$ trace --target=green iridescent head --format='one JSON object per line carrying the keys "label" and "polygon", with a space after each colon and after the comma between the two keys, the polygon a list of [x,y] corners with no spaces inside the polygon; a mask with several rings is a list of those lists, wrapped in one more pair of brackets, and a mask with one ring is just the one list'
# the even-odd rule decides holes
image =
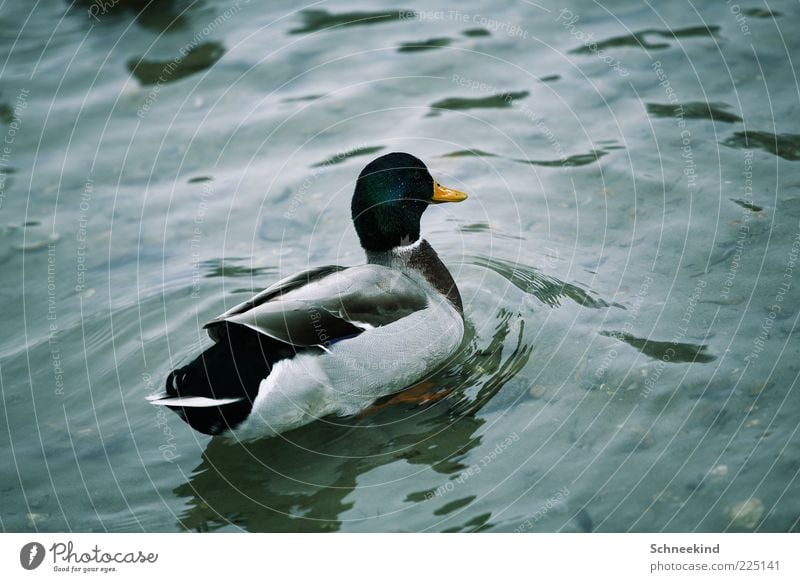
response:
{"label": "green iridescent head", "polygon": [[429,204],[461,201],[467,198],[467,194],[441,186],[435,181],[422,161],[410,154],[395,152],[379,157],[366,166],[358,178],[351,206],[352,218],[362,246],[366,251],[386,251],[413,243],[420,239],[420,221],[423,213]]}

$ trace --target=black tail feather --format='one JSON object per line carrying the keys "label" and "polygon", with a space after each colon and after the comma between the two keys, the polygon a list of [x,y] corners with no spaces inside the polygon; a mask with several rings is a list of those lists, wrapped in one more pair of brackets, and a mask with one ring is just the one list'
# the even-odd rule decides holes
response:
{"label": "black tail feather", "polygon": [[293,347],[242,326],[229,324],[226,333],[214,344],[187,365],[172,371],[166,379],[166,392],[169,397],[203,397],[213,399],[224,399],[239,398],[240,400],[218,406],[196,407],[167,406],[177,414],[194,429],[205,434],[215,435],[235,427],[245,420],[251,411],[261,381],[267,377],[275,364],[280,360],[293,357],[296,353]]}

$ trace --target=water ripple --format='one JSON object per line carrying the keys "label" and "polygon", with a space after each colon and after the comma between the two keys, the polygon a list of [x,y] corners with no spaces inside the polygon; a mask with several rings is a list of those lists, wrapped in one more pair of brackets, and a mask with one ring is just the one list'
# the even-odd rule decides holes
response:
{"label": "water ripple", "polygon": [[408,19],[415,14],[412,10],[390,10],[369,12],[365,11],[358,11],[339,13],[332,13],[325,10],[305,10],[300,13],[303,23],[301,27],[290,30],[290,34],[299,34],[319,31],[336,27],[345,27],[377,24]]}
{"label": "water ripple", "polygon": [[499,274],[525,293],[533,295],[548,306],[555,307],[559,306],[562,299],[567,298],[582,306],[596,309],[612,307],[624,308],[620,305],[615,303],[609,303],[600,298],[593,297],[586,291],[575,285],[561,281],[553,277],[544,274],[536,268],[502,260],[475,256],[469,258],[471,264],[489,269]]}
{"label": "water ripple", "polygon": [[648,49],[652,50],[669,48],[671,44],[667,43],[650,42],[647,37],[656,37],[668,39],[673,39],[703,37],[716,38],[720,30],[720,26],[697,26],[673,30],[647,29],[628,35],[613,37],[588,46],[584,46],[571,50],[571,54],[591,54],[597,51],[613,48],[622,48],[626,47]]}

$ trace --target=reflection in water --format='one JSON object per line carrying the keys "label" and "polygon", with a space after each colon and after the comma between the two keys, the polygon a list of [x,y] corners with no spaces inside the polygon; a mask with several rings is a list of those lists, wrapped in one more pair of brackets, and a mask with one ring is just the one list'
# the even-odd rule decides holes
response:
{"label": "reflection in water", "polygon": [[777,18],[782,16],[781,12],[770,10],[768,9],[755,7],[756,8],[745,9],[742,11],[744,15],[757,18]]}
{"label": "reflection in water", "polygon": [[694,102],[666,104],[652,103],[646,103],[647,113],[654,117],[667,118],[682,118],[705,119],[730,123],[735,122],[741,122],[742,118],[734,114],[724,110],[730,108],[730,105],[723,103]]}
{"label": "reflection in water", "polygon": [[389,10],[372,12],[358,11],[334,14],[324,10],[304,10],[300,14],[304,24],[299,28],[292,29],[289,34],[299,34],[318,31],[334,27],[344,27],[375,24],[414,18],[415,12],[408,10]]}
{"label": "reflection in water", "polygon": [[473,98],[466,98],[460,97],[446,98],[436,102],[431,105],[432,109],[464,110],[480,108],[508,108],[512,106],[514,101],[523,99],[529,96],[529,91],[520,91],[516,92],[508,92],[485,97]]}
{"label": "reflection in water", "polygon": [[564,282],[544,274],[536,268],[498,259],[475,256],[469,258],[469,264],[487,268],[502,276],[522,291],[533,295],[548,306],[555,307],[559,305],[562,298],[569,298],[579,305],[591,308],[624,307],[615,303],[610,304],[600,298],[593,297],[586,291],[575,285]]}
{"label": "reflection in water", "polygon": [[276,271],[276,268],[271,266],[257,267],[249,267],[235,264],[238,261],[242,261],[246,259],[233,257],[235,258],[217,259],[213,259],[202,261],[199,265],[205,272],[204,276],[207,278],[224,277],[246,277],[250,278],[270,273]]}
{"label": "reflection in water", "polygon": [[[509,161],[543,167],[575,167],[587,165],[596,162],[602,157],[608,154],[608,151],[602,150],[593,150],[584,154],[577,154],[553,160],[536,160],[506,157],[477,149],[469,149],[467,150],[460,150],[448,153],[441,156],[446,158],[451,157],[465,157],[469,156],[484,157],[496,157],[511,160]],[[607,149],[619,149],[616,147],[610,147]]]}
{"label": "reflection in water", "polygon": [[454,220],[457,224],[459,231],[463,233],[481,233],[492,232],[492,237],[497,238],[511,240],[524,240],[524,238],[507,232],[501,228],[497,228],[489,222],[478,222],[461,224],[459,220]]}
{"label": "reflection in water", "polygon": [[484,28],[475,28],[471,29],[464,30],[460,33],[467,37],[486,37],[491,36],[491,32]]}
{"label": "reflection in water", "polygon": [[144,85],[151,85],[172,82],[205,70],[209,68],[219,60],[225,52],[224,46],[216,42],[206,42],[192,48],[183,55],[167,61],[155,61],[132,59],[128,62],[128,68],[135,77]]}
{"label": "reflection in water", "polygon": [[444,158],[459,157],[501,157],[495,154],[478,149],[467,149],[465,150],[459,150],[447,153],[440,156]]}
{"label": "reflection in water", "polygon": [[763,207],[741,199],[737,199],[731,198],[730,200],[740,206],[753,212],[759,212],[763,211]]}
{"label": "reflection in water", "polygon": [[74,4],[85,10],[88,16],[98,21],[125,13],[135,15],[137,23],[146,28],[158,32],[168,32],[184,28],[188,23],[186,12],[199,6],[200,2],[196,0],[103,0],[79,0]]}
{"label": "reflection in water", "polygon": [[457,226],[461,232],[468,233],[490,232],[492,229],[491,225],[487,222],[479,222],[467,224]]}
{"label": "reflection in water", "polygon": [[638,338],[628,333],[616,331],[601,331],[600,335],[615,338],[628,344],[649,357],[669,363],[707,363],[715,360],[715,356],[706,353],[707,345],[699,345],[687,343],[669,342]]}
{"label": "reflection in water", "polygon": [[311,95],[306,95],[294,97],[285,98],[280,101],[287,103],[297,102],[314,101],[320,99],[326,95],[323,94],[309,94]]}
{"label": "reflection in water", "polygon": [[513,161],[537,166],[548,167],[575,167],[587,165],[595,162],[609,153],[603,150],[592,150],[585,154],[577,154],[560,159],[554,160],[535,160],[513,159]]}
{"label": "reflection in water", "polygon": [[648,49],[663,49],[671,47],[669,43],[648,41],[647,37],[655,36],[661,38],[671,39],[701,37],[717,38],[720,28],[719,26],[698,26],[672,30],[648,29],[628,35],[615,37],[586,46],[582,46],[569,52],[575,54],[591,54],[597,51],[611,48],[630,47]]}
{"label": "reflection in water", "polygon": [[745,149],[757,148],[788,160],[795,161],[800,160],[800,134],[775,134],[764,131],[743,131],[735,133],[720,143],[723,145],[734,148]]}
{"label": "reflection in water", "polygon": [[449,46],[453,39],[442,37],[440,38],[433,38],[421,41],[402,43],[398,48],[398,52],[416,52],[435,49]]}
{"label": "reflection in water", "polygon": [[7,124],[10,124],[15,118],[14,110],[10,105],[6,104],[0,104],[0,122]]}
{"label": "reflection in water", "polygon": [[385,146],[371,146],[367,147],[358,147],[335,155],[323,161],[316,163],[311,166],[315,168],[339,164],[351,158],[372,154],[385,149]]}
{"label": "reflection in water", "polygon": [[[176,494],[187,499],[188,507],[179,518],[179,526],[189,530],[206,531],[233,525],[252,531],[338,531],[342,526],[340,515],[355,505],[347,496],[355,490],[359,476],[373,469],[396,462],[425,466],[442,475],[458,473],[466,467],[461,462],[466,453],[480,444],[482,437],[475,434],[485,422],[477,413],[528,361],[533,347],[524,343],[524,320],[503,309],[490,341],[482,346],[469,325],[462,349],[449,366],[427,380],[449,392],[448,396],[429,406],[403,405],[383,407],[366,417],[327,418],[278,437],[246,444],[233,444],[221,438],[212,439],[188,481],[175,489]],[[472,501],[459,500],[458,507],[452,506],[453,502],[439,506],[422,492],[408,494],[405,501],[432,504],[422,509],[437,515],[448,513]],[[483,514],[455,529],[475,529],[486,526],[491,515]],[[505,344],[514,326],[513,349],[504,357]],[[374,529],[387,529],[387,524],[380,523]]]}

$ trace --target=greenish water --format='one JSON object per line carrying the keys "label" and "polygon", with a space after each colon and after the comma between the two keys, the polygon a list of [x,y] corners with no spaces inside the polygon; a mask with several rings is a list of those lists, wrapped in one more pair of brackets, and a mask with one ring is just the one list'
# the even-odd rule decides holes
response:
{"label": "greenish water", "polygon": [[[588,2],[424,3],[318,3],[303,9],[290,2],[176,0],[139,13],[146,2],[5,2],[0,9],[0,250],[3,335],[0,339],[1,528],[6,531],[478,531],[796,531],[800,526],[798,352],[800,217],[800,128],[795,60],[800,53],[800,8],[795,2],[689,3]],[[348,216],[354,179],[370,158],[396,149],[420,156],[442,182],[472,194],[468,202],[427,211],[422,229],[453,272],[464,298],[468,329],[462,351],[430,381],[432,400],[423,406],[393,405],[360,419],[325,419],[288,434],[242,447],[194,433],[175,416],[144,401],[172,369],[209,344],[201,324],[279,278],[315,264],[356,264],[364,260]]]}

